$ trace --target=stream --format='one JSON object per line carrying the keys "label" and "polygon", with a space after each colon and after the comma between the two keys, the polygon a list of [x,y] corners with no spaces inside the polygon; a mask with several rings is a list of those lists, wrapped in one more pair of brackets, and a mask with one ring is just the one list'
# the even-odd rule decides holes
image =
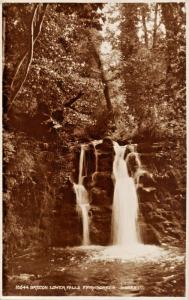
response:
{"label": "stream", "polygon": [[98,246],[81,246],[70,248],[52,248],[46,252],[34,252],[19,258],[15,258],[11,263],[12,271],[3,282],[6,287],[7,295],[50,296],[61,296],[65,295],[74,296],[184,296],[184,271],[185,263],[184,252],[180,249],[172,247],[143,246],[144,248],[138,249],[138,253],[132,249],[126,253],[124,248],[113,246],[106,247]]}

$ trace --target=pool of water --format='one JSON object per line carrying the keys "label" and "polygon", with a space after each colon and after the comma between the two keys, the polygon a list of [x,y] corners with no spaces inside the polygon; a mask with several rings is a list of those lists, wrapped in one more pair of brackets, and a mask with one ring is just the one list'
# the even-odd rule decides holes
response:
{"label": "pool of water", "polygon": [[37,252],[31,253],[15,258],[8,267],[9,273],[5,271],[6,275],[4,281],[4,295],[54,296],[61,296],[65,295],[76,296],[184,296],[185,284],[185,258],[184,251],[177,248],[171,247],[141,246],[137,248],[129,249],[118,247],[107,247],[95,246],[68,248],[52,248],[45,252]]}

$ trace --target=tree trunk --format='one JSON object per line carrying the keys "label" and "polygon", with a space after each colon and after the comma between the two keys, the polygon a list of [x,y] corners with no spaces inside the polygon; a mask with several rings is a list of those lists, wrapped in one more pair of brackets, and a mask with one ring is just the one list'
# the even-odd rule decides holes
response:
{"label": "tree trunk", "polygon": [[[181,36],[183,35],[183,46],[184,44],[184,34],[182,31],[182,24],[184,24],[184,18],[182,10],[182,7],[180,3],[165,3],[161,4],[162,14],[164,25],[165,25],[166,33],[167,52],[166,57],[167,61],[166,76],[166,80],[167,92],[170,98],[174,103],[175,108],[174,109],[178,116],[178,111],[181,107],[181,102],[177,101],[176,96],[179,90],[185,87],[185,62],[183,61],[181,56],[184,55],[179,50]],[[177,72],[180,68],[180,74]],[[183,104],[185,106],[184,101]]]}
{"label": "tree trunk", "polygon": [[89,34],[89,39],[91,48],[91,52],[97,64],[99,71],[100,69],[101,78],[103,86],[104,96],[106,101],[107,109],[110,111],[112,111],[112,105],[109,91],[108,80],[106,78],[102,62],[100,56],[96,47],[94,43],[90,33]]}
{"label": "tree trunk", "polygon": [[[33,45],[34,45],[41,31],[42,26],[46,10],[47,6],[47,4],[44,4],[43,6],[41,15],[38,14],[38,16],[35,26],[34,30],[34,34]],[[12,89],[14,82],[15,79],[20,70],[20,69],[26,58],[28,54],[28,49],[27,49],[24,54],[17,67],[11,84],[11,89]],[[39,5],[38,7],[38,12],[39,10]]]}
{"label": "tree trunk", "polygon": [[5,26],[6,27],[5,17],[3,14],[2,21],[2,59],[3,61],[2,66],[4,70],[5,60],[5,34],[6,30]]}
{"label": "tree trunk", "polygon": [[146,9],[142,8],[142,22],[144,31],[144,35],[146,48],[148,48],[148,33],[146,23],[146,15],[145,10]]}
{"label": "tree trunk", "polygon": [[158,7],[158,3],[156,3],[155,8],[155,13],[154,22],[153,37],[153,43],[152,48],[155,48],[156,46],[157,33],[157,29],[158,25],[157,27],[157,21]]}
{"label": "tree trunk", "polygon": [[[30,34],[30,42],[29,49],[26,50],[18,65],[13,78],[11,85],[11,89],[12,91],[10,100],[9,109],[9,111],[11,107],[18,94],[21,90],[26,80],[32,60],[33,56],[33,51],[34,45],[41,31],[42,25],[44,18],[46,10],[48,4],[44,4],[42,8],[42,12],[40,14],[39,11],[39,4],[35,4],[34,8],[31,21]],[[19,73],[23,74],[21,78],[17,78],[19,77]],[[23,67],[23,71],[22,73],[22,69]]]}

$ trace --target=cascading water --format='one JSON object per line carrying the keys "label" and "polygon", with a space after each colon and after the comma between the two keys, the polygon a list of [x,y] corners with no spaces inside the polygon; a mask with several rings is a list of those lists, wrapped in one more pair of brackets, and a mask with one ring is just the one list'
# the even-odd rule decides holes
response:
{"label": "cascading water", "polygon": [[112,213],[112,236],[113,244],[128,247],[132,247],[140,244],[140,240],[139,233],[137,229],[138,202],[136,190],[133,178],[129,176],[126,163],[124,157],[127,146],[120,146],[118,143],[114,142],[114,146],[115,156],[113,164],[113,176],[115,181],[114,190],[114,195]]}
{"label": "cascading water", "polygon": [[92,141],[93,146],[94,146],[95,160],[95,172],[98,172],[98,149],[97,151],[96,146],[102,143],[104,141],[102,140],[94,140],[96,141]]}
{"label": "cascading water", "polygon": [[83,240],[82,244],[84,245],[88,245],[90,244],[89,231],[89,218],[88,213],[90,208],[88,196],[88,193],[83,184],[83,180],[84,178],[83,173],[83,169],[86,173],[85,167],[84,169],[85,163],[85,145],[81,145],[80,159],[79,164],[79,173],[78,184],[74,183],[74,189],[76,194],[77,208],[79,214],[81,215],[83,228]]}
{"label": "cascading water", "polygon": [[[106,255],[109,256],[124,257],[125,253],[128,255],[142,253],[146,253],[146,251],[155,251],[153,247],[148,245],[144,245],[140,236],[140,230],[138,221],[139,217],[137,192],[136,187],[140,186],[139,182],[139,178],[145,171],[142,166],[139,155],[133,145],[120,146],[117,142],[113,142],[113,146],[115,154],[113,164],[114,192],[113,198],[111,230],[112,246],[107,248]],[[91,190],[87,191],[83,183],[85,177],[91,178],[91,182],[92,192],[97,191],[92,187],[96,184],[94,175],[98,173],[100,168],[99,164],[98,155],[102,152],[95,147],[99,144],[104,142],[101,140],[99,141],[93,141],[95,163],[92,176],[88,169],[89,162],[86,161],[86,150],[88,149],[88,145],[81,145],[79,164],[79,168],[78,183],[74,183],[74,189],[76,194],[77,210],[82,219],[83,233],[83,237],[82,246],[90,245],[89,228],[90,224],[89,219],[89,212],[90,206],[89,201],[89,197]],[[129,172],[131,165],[134,160],[136,166],[131,174]],[[125,157],[127,150],[129,150],[127,156],[125,160]],[[150,188],[147,186],[146,190]]]}
{"label": "cascading water", "polygon": [[102,140],[95,140],[91,142],[93,143],[92,144],[94,148],[95,162],[95,170],[93,174],[92,175],[92,181],[94,182],[95,175],[97,174],[98,170],[98,149],[96,149],[96,146],[102,143],[104,141]]}

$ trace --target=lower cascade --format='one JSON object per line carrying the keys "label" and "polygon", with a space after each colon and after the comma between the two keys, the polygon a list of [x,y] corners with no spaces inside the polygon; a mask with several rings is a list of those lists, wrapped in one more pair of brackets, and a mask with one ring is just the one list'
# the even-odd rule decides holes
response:
{"label": "lower cascade", "polygon": [[81,215],[82,220],[83,234],[83,238],[82,245],[84,245],[85,246],[90,244],[89,231],[89,220],[88,213],[90,206],[89,204],[88,193],[83,184],[83,180],[84,178],[83,174],[83,170],[85,171],[84,166],[85,168],[85,145],[81,145],[81,149],[79,165],[79,173],[78,184],[74,183],[74,189],[76,194],[77,206],[78,213]]}
{"label": "lower cascade", "polygon": [[112,240],[114,245],[118,245],[127,247],[131,247],[140,244],[140,238],[139,233],[137,229],[138,205],[138,200],[135,186],[133,178],[129,176],[126,162],[124,158],[127,146],[120,146],[118,143],[114,142],[114,147],[115,155],[113,165],[113,175],[115,183],[114,186],[114,193],[112,213]]}

